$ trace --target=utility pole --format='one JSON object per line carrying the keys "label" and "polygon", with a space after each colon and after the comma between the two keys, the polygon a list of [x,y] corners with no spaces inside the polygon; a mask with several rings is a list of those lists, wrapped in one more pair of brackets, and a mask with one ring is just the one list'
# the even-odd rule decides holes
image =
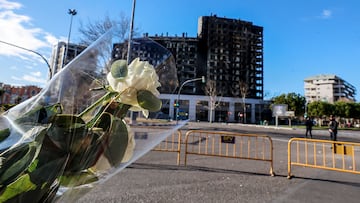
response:
{"label": "utility pole", "polygon": [[131,43],[133,35],[134,19],[135,12],[136,0],[133,0],[132,10],[132,14],[130,24],[129,37],[128,44],[127,61],[129,65],[131,61],[130,62],[131,52]]}
{"label": "utility pole", "polygon": [[[131,60],[131,44],[133,32],[134,21],[135,9],[136,4],[136,0],[133,0],[132,10],[132,14],[130,24],[129,36],[128,45],[127,59],[127,63],[130,64]],[[133,124],[136,120],[136,116],[134,119],[134,113],[132,110],[130,113],[130,124]]]}

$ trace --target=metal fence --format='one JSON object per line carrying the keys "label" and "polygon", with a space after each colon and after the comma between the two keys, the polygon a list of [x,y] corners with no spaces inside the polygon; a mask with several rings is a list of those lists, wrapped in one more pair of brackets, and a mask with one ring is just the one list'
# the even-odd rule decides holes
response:
{"label": "metal fence", "polygon": [[177,165],[181,164],[180,163],[180,158],[181,146],[182,142],[181,137],[182,136],[180,130],[177,130],[179,131],[173,133],[172,135],[168,137],[159,144],[154,148],[153,147],[153,151],[169,152],[173,152],[177,153]]}
{"label": "metal fence", "polygon": [[232,158],[253,160],[260,161],[265,161],[270,163],[270,175],[274,176],[273,165],[273,143],[271,138],[264,135],[248,134],[234,133],[236,132],[216,131],[192,130],[186,133],[184,142],[185,148],[185,152],[184,163],[186,167],[187,161],[187,155],[197,155]]}
{"label": "metal fence", "polygon": [[330,170],[335,171],[352,173],[356,174],[360,174],[360,143],[346,142],[323,140],[300,138],[291,138],[288,143],[288,176],[289,180],[292,176],[292,166],[298,166]]}

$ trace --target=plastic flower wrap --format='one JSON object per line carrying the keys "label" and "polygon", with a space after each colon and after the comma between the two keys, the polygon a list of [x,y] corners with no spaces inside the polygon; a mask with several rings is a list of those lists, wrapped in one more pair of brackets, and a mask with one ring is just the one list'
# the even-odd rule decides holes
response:
{"label": "plastic flower wrap", "polygon": [[[148,50],[147,56],[157,56],[145,58],[140,52],[132,51],[130,60],[120,56],[125,55],[123,49],[128,43],[122,43],[112,36],[113,31],[109,31],[74,59],[51,79],[44,89],[37,95],[5,112],[0,119],[0,202],[71,202],[82,196],[97,184],[101,183],[117,173],[150,150],[166,137],[185,124],[148,118],[149,113],[156,113],[166,107],[159,98],[159,88],[165,86],[164,91],[173,91],[177,85],[176,69],[171,54],[157,43],[147,39],[139,39],[134,42],[133,50]],[[142,112],[143,116],[140,122],[146,122],[146,129],[140,125],[130,125],[130,111]]]}

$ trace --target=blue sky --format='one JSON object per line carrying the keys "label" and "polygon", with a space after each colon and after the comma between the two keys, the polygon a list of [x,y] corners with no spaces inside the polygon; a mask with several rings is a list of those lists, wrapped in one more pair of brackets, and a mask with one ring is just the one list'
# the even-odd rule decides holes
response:
{"label": "blue sky", "polygon": [[[135,25],[142,33],[156,34],[167,33],[171,36],[180,35],[185,32],[190,36],[196,36],[198,17],[214,14],[220,17],[234,18],[252,22],[256,25],[264,27],[264,84],[265,96],[269,98],[284,93],[294,92],[303,95],[304,78],[320,74],[335,74],[342,78],[356,87],[358,91],[355,99],[360,102],[359,58],[360,50],[360,11],[360,2],[356,0],[183,0],[179,1],[163,0],[136,0]],[[50,59],[52,46],[59,41],[67,41],[70,23],[70,16],[67,9],[76,9],[78,13],[73,19],[71,41],[76,43],[79,39],[78,29],[81,22],[97,21],[108,15],[113,19],[118,18],[121,13],[131,17],[132,0],[104,0],[100,1],[90,0],[38,0],[34,1],[26,0],[0,0],[0,40],[18,45],[35,51]],[[0,82],[16,85],[36,85],[41,87],[45,86],[48,70],[47,66],[40,57],[32,53],[0,43]]]}

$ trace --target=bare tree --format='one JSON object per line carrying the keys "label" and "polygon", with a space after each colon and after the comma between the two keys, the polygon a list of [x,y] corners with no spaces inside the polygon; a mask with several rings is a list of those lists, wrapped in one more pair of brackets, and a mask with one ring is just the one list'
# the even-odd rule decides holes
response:
{"label": "bare tree", "polygon": [[[89,45],[96,40],[107,31],[111,28],[115,27],[116,33],[118,38],[123,41],[128,38],[129,34],[130,26],[130,18],[125,15],[124,13],[120,13],[118,20],[112,20],[107,14],[102,20],[96,21],[88,21],[87,25],[82,22],[80,22],[80,26],[79,31],[81,35],[80,40],[80,44],[86,45],[87,46]],[[133,34],[133,36],[139,35],[137,29],[134,29]]]}
{"label": "bare tree", "polygon": [[[80,44],[87,46],[91,44],[104,34],[110,29],[114,29],[113,35],[119,43],[127,44],[122,42],[127,42],[130,32],[130,18],[125,15],[124,13],[120,13],[119,17],[115,20],[112,20],[107,14],[103,19],[96,21],[90,21],[86,24],[80,21],[80,26],[79,31],[81,35],[80,38]],[[112,53],[110,53],[113,49],[113,43],[116,41],[112,41],[112,43],[108,43],[108,45],[100,48],[101,50],[97,55],[102,60],[98,60],[104,65],[108,72],[110,67],[108,56]],[[136,28],[133,31],[133,36],[139,35]],[[111,38],[107,39],[111,41]]]}
{"label": "bare tree", "polygon": [[246,105],[245,101],[248,93],[248,87],[247,83],[243,81],[239,81],[240,95],[242,99],[243,114],[244,118],[244,123],[246,123]]}
{"label": "bare tree", "polygon": [[[209,122],[212,123],[214,115],[213,114],[214,110],[221,104],[220,99],[221,101],[221,95],[218,91],[216,86],[216,82],[213,80],[207,80],[205,88],[205,94],[209,96],[209,101],[208,108],[210,112],[210,118]],[[217,97],[220,96],[220,98]]]}

